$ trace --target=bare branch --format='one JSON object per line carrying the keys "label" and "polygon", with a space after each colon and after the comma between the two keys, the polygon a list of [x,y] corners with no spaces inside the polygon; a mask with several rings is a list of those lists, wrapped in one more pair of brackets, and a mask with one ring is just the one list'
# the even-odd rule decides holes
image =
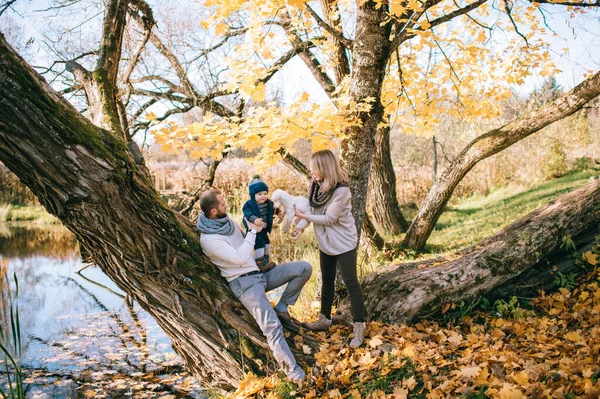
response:
{"label": "bare branch", "polygon": [[158,100],[154,98],[153,98],[148,101],[142,105],[131,115],[130,126],[131,127],[140,116],[150,107],[158,102]]}
{"label": "bare branch", "polygon": [[[161,116],[155,119],[156,121],[161,122],[167,119],[171,116],[176,114],[188,112],[194,108],[194,105],[188,105],[181,108],[174,108],[167,111]],[[143,122],[139,122],[135,124],[132,135],[136,132],[142,129],[149,128],[151,121],[147,121]]]}
{"label": "bare branch", "polygon": [[129,83],[130,78],[133,71],[138,62],[142,52],[150,37],[151,27],[150,30],[146,30],[143,37],[138,46],[131,59],[127,69],[124,74],[123,79],[122,77],[122,82],[126,84]]}
{"label": "bare branch", "polygon": [[503,1],[505,8],[506,13],[508,16],[514,28],[516,33],[524,39],[525,43],[529,46],[529,43],[526,36],[523,35],[519,30],[512,16],[510,7],[507,0],[503,0]]}
{"label": "bare branch", "polygon": [[0,16],[9,8],[11,8],[12,4],[16,3],[17,0],[11,0],[4,3],[5,4],[0,5]]}
{"label": "bare branch", "polygon": [[590,2],[591,3],[579,2],[562,1],[542,0],[534,0],[536,1],[532,1],[532,3],[544,4],[557,5],[569,6],[580,7],[599,7],[600,5],[600,1]]}
{"label": "bare branch", "polygon": [[83,89],[83,85],[81,84],[76,84],[72,86],[71,86],[59,91],[60,94],[63,95],[76,92]]}
{"label": "bare branch", "polygon": [[148,97],[158,99],[169,100],[167,101],[177,102],[182,104],[186,104],[190,102],[189,98],[177,94],[171,91],[159,92],[143,89],[135,88],[131,90],[132,95],[136,95]]}
{"label": "bare branch", "polygon": [[315,47],[314,43],[310,42],[300,42],[299,47],[295,47],[289,51],[280,58],[274,63],[271,66],[267,72],[267,75],[263,78],[258,81],[265,84],[269,79],[297,54],[308,52],[309,48]]}
{"label": "bare branch", "polygon": [[57,60],[55,61],[48,67],[35,66],[36,69],[40,69],[39,73],[41,74],[45,74],[51,71],[58,64],[65,64],[69,62],[70,61],[76,61],[80,60],[80,59],[90,55],[99,55],[98,51],[90,51],[85,53],[84,53],[70,60]]}
{"label": "bare branch", "polygon": [[169,87],[170,91],[175,93],[176,92],[184,93],[184,89],[179,86],[178,86],[167,79],[161,76],[157,75],[148,75],[141,78],[135,79],[131,79],[130,82],[131,84],[147,82],[150,82],[155,80],[163,83]]}
{"label": "bare branch", "polygon": [[[429,29],[442,24],[451,20],[459,16],[466,14],[471,11],[479,7],[489,0],[477,0],[477,1],[466,6],[462,8],[457,9],[450,13],[430,21],[430,25]],[[391,49],[395,49],[397,47],[403,42],[412,38],[416,36],[416,33],[413,31],[424,31],[421,29],[415,29],[411,32],[409,32],[404,28],[394,39],[391,46]],[[418,18],[413,19],[416,21]],[[409,20],[407,24],[411,21]]]}
{"label": "bare branch", "polygon": [[349,39],[343,36],[343,33],[337,30],[330,25],[326,22],[312,9],[308,3],[305,3],[305,7],[316,21],[318,25],[324,29],[333,36],[348,49],[352,49],[352,40]]}
{"label": "bare branch", "polygon": [[191,59],[190,62],[196,61],[202,57],[203,57],[223,46],[227,41],[233,37],[239,36],[245,34],[249,28],[241,28],[239,29],[233,29],[229,30],[227,34],[224,35],[224,39],[213,46],[206,49],[202,49],[198,50],[199,55]]}
{"label": "bare branch", "polygon": [[[483,24],[478,21],[467,13],[467,14],[464,15],[479,26],[487,30],[491,31],[493,28]],[[454,4],[458,7],[459,7],[458,2],[457,4],[456,0],[453,0]]]}

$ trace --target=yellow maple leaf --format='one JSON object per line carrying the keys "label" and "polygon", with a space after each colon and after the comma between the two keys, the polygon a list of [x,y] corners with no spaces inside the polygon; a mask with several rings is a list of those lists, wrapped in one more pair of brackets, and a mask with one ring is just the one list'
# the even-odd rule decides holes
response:
{"label": "yellow maple leaf", "polygon": [[412,358],[414,358],[416,354],[416,353],[415,349],[413,345],[408,345],[402,350],[402,354],[407,357]]}
{"label": "yellow maple leaf", "polygon": [[524,386],[529,385],[528,376],[527,372],[525,371],[520,371],[522,372],[516,374],[512,374],[511,376],[515,382],[521,386]]}
{"label": "yellow maple leaf", "polygon": [[415,387],[417,384],[416,378],[413,376],[411,376],[411,377],[407,379],[403,379],[402,384],[402,386],[406,388],[410,391],[412,391]]}
{"label": "yellow maple leaf", "polygon": [[573,342],[579,342],[583,341],[583,337],[577,332],[575,331],[573,331],[569,333],[564,335],[565,338]]}
{"label": "yellow maple leaf", "polygon": [[252,99],[256,102],[261,102],[265,100],[266,98],[266,88],[265,84],[261,82],[257,85],[255,87],[251,95]]}
{"label": "yellow maple leaf", "polygon": [[502,388],[498,393],[498,397],[501,399],[526,399],[526,397],[522,392],[521,390],[520,390],[512,384],[506,383],[504,383]]}
{"label": "yellow maple leaf", "polygon": [[221,35],[226,33],[229,29],[228,25],[224,23],[220,23],[216,25],[215,26],[215,32],[217,35]]}
{"label": "yellow maple leaf", "polygon": [[368,341],[368,345],[372,347],[372,348],[376,348],[382,345],[383,343],[379,335],[376,335],[376,336],[372,338]]}
{"label": "yellow maple leaf", "polygon": [[598,254],[593,253],[590,251],[586,251],[582,256],[583,260],[593,266],[597,265],[598,263]]}
{"label": "yellow maple leaf", "polygon": [[150,112],[148,113],[147,113],[145,117],[147,121],[152,121],[156,120],[157,117],[155,113],[151,112]]}
{"label": "yellow maple leaf", "polygon": [[349,393],[353,399],[361,399],[362,397],[359,390],[357,389],[351,389]]}
{"label": "yellow maple leaf", "polygon": [[460,373],[463,377],[470,378],[468,379],[473,378],[477,376],[481,370],[482,369],[478,366],[474,366],[470,367],[464,367],[460,369]]}
{"label": "yellow maple leaf", "polygon": [[330,391],[329,392],[327,396],[327,397],[332,398],[342,398],[342,396],[339,390],[338,389],[334,389]]}
{"label": "yellow maple leaf", "polygon": [[409,393],[407,389],[399,387],[396,387],[393,392],[391,396],[391,399],[407,399],[408,397],[408,393]]}

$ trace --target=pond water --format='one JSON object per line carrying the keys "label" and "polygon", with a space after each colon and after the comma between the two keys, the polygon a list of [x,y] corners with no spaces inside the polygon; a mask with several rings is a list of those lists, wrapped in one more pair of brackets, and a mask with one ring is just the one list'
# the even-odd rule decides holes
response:
{"label": "pond water", "polygon": [[[72,234],[61,226],[12,226],[0,225],[0,325],[5,334],[10,331],[10,299],[18,306],[21,336],[21,362],[25,373],[26,397],[39,398],[163,398],[202,397],[202,391],[197,381],[184,371],[180,357],[173,352],[170,340],[147,313],[134,303],[96,266],[84,264],[80,257],[77,243]],[[6,387],[6,374],[0,371],[0,387]],[[19,292],[15,302],[15,276],[18,282]],[[15,348],[9,345],[14,354]]]}

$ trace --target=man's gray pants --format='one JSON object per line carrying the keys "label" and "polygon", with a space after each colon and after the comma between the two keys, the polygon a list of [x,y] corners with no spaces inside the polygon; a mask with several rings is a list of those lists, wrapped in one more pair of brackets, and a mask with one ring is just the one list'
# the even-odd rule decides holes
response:
{"label": "man's gray pants", "polygon": [[[284,371],[288,378],[295,379],[304,378],[304,373],[291,352],[284,335],[283,328],[274,310],[281,312],[286,311],[288,306],[295,304],[302,289],[311,276],[312,268],[308,262],[300,261],[280,264],[267,272],[237,278],[229,282],[230,289],[254,317],[265,336],[275,358]],[[278,304],[273,309],[265,293],[285,284],[287,284]]]}

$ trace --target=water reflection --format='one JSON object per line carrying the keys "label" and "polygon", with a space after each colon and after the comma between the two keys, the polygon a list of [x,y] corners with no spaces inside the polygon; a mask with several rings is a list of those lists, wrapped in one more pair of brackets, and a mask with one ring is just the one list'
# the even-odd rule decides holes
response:
{"label": "water reflection", "polygon": [[[0,229],[0,323],[6,332],[9,324],[8,311],[9,290],[14,291],[13,272],[17,276],[19,283],[19,305],[23,356],[21,361],[25,368],[28,397],[107,397],[159,397],[166,394],[174,397],[191,397],[199,395],[198,383],[183,371],[180,358],[173,352],[168,338],[147,313],[126,298],[125,294],[97,267],[83,264],[79,255],[77,243],[72,234],[59,225],[44,229],[23,226]],[[0,384],[6,381],[5,375],[0,374]]]}

